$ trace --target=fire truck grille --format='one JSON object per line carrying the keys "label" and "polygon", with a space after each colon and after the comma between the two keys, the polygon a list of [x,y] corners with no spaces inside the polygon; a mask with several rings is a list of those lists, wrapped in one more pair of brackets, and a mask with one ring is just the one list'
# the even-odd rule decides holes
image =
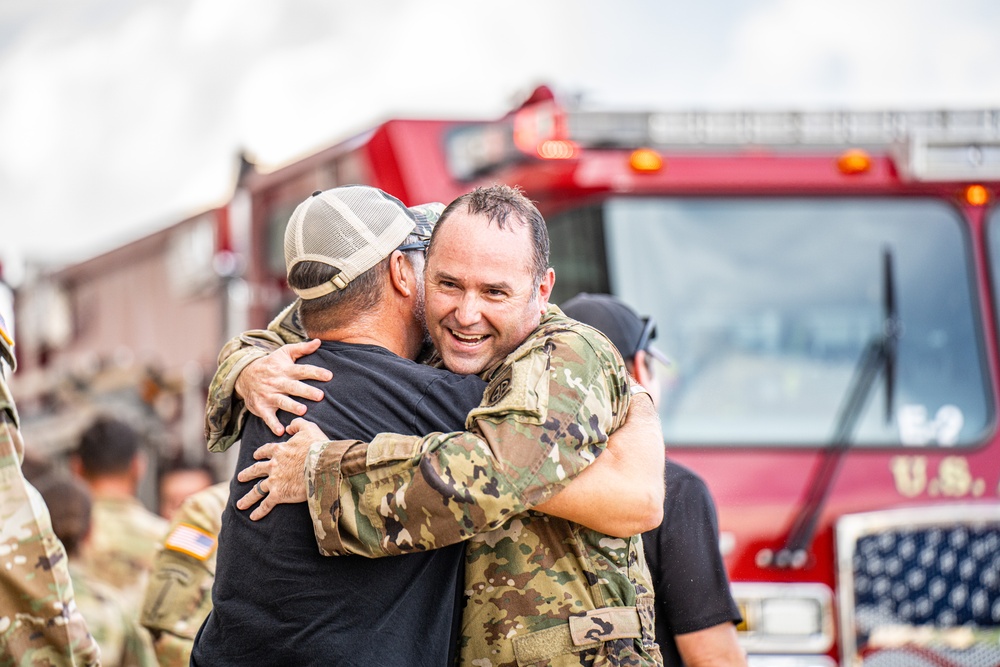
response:
{"label": "fire truck grille", "polygon": [[1000,667],[1000,508],[983,506],[952,506],[915,510],[899,510],[844,517],[837,525],[837,540],[841,603],[841,632],[846,665],[862,664],[866,667]]}

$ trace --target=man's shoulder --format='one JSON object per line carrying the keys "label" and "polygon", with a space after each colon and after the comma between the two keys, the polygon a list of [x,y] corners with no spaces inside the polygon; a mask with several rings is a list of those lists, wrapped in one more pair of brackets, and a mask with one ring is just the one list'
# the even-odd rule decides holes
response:
{"label": "man's shoulder", "polygon": [[556,367],[565,368],[570,372],[554,374],[558,381],[578,385],[580,376],[598,377],[602,375],[613,385],[627,383],[627,372],[623,360],[614,345],[605,335],[592,327],[567,317],[555,306],[550,306],[538,325],[518,347],[498,366],[486,376],[491,385],[510,372],[510,367],[530,367],[534,369],[528,374],[533,377]]}
{"label": "man's shoulder", "polygon": [[192,495],[182,503],[171,525],[174,526],[181,523],[191,525],[217,535],[221,527],[221,517],[227,503],[229,495],[229,482],[221,482],[204,489]]}
{"label": "man's shoulder", "polygon": [[[664,505],[664,519],[660,526],[649,533],[663,532],[665,539],[680,539],[676,534],[672,537],[667,537],[680,529],[679,525],[697,525],[712,531],[712,526],[717,520],[717,512],[714,500],[710,490],[705,481],[694,471],[672,460],[668,456],[665,467],[665,482],[668,493]],[[691,529],[684,529],[687,534],[691,534]]]}
{"label": "man's shoulder", "polygon": [[69,570],[74,590],[74,597],[79,607],[85,607],[87,603],[91,605],[105,607],[116,610],[120,615],[124,613],[118,599],[120,594],[114,587],[96,578],[87,569],[76,564],[71,564]]}
{"label": "man's shoulder", "polygon": [[327,365],[344,363],[363,364],[367,367],[389,367],[408,368],[412,366],[421,366],[414,361],[400,356],[380,345],[361,343],[354,343],[332,340],[323,340],[317,350],[296,360],[296,364]]}
{"label": "man's shoulder", "polygon": [[543,316],[539,324],[517,349],[526,352],[540,348],[553,348],[556,343],[564,355],[569,351],[585,357],[606,360],[612,360],[623,363],[614,345],[603,333],[588,325],[567,317],[557,306],[551,305]]}
{"label": "man's shoulder", "polygon": [[701,476],[689,468],[667,457],[665,464],[665,478],[668,488],[672,489],[671,493],[683,491],[685,495],[698,495],[710,497],[707,485]]}
{"label": "man's shoulder", "polygon": [[165,519],[149,511],[138,499],[104,498],[95,498],[93,511],[95,518],[95,527],[100,524],[104,524],[109,527],[118,526],[128,530],[120,533],[123,540],[129,541],[147,538],[158,541],[166,531],[168,523]]}
{"label": "man's shoulder", "polygon": [[[521,415],[525,421],[537,425],[547,423],[550,409],[557,405],[569,412],[562,418],[588,421],[590,416],[597,414],[611,416],[612,423],[623,417],[628,405],[628,375],[623,361],[612,343],[602,334],[593,328],[567,317],[555,306],[550,306],[538,325],[519,346],[499,364],[485,374],[488,383],[481,406],[469,418],[501,413]],[[590,404],[586,409],[580,407],[581,400]]]}
{"label": "man's shoulder", "polygon": [[[423,364],[396,354],[380,346],[365,344],[353,344],[336,341],[324,341],[316,352],[299,358],[296,363],[316,365],[336,371],[338,366],[343,366],[348,370],[352,368],[359,372],[360,376],[385,377],[393,378],[397,382],[410,382],[422,385],[441,379],[461,378],[466,376],[460,376],[440,366]],[[332,381],[336,387],[336,378]]]}

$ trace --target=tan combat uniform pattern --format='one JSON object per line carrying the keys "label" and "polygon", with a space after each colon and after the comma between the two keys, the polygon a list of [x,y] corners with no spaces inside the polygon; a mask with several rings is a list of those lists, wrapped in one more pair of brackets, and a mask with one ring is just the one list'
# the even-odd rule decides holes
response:
{"label": "tan combat uniform pattern", "polygon": [[156,659],[149,636],[138,624],[134,616],[127,614],[118,599],[117,591],[92,577],[77,566],[71,564],[70,569],[77,605],[86,620],[88,627],[100,646],[102,667],[156,667]]}
{"label": "tan combat uniform pattern", "polygon": [[235,394],[235,383],[240,373],[249,364],[287,343],[298,343],[306,340],[304,333],[295,323],[294,318],[298,305],[296,300],[275,317],[265,330],[256,330],[236,336],[225,344],[218,357],[218,367],[208,391],[205,433],[209,451],[224,452],[238,440],[247,412],[244,405]]}
{"label": "tan combat uniform pattern", "polygon": [[640,538],[616,539],[568,521],[526,510],[550,498],[596,458],[606,444],[608,434],[624,422],[629,400],[629,381],[623,362],[612,344],[595,330],[567,318],[552,305],[537,329],[491,374],[482,404],[468,415],[467,432],[414,437],[383,433],[369,445],[356,442],[320,443],[313,447],[307,467],[309,505],[321,551],[328,554],[390,555],[435,548],[467,539],[461,664],[482,667],[517,665],[654,665],[662,662],[654,637],[652,588]]}
{"label": "tan combat uniform pattern", "polygon": [[[153,635],[157,660],[161,667],[188,667],[195,636],[212,608],[211,591],[215,576],[217,538],[221,527],[221,519],[229,494],[229,482],[222,482],[207,488],[189,497],[181,506],[171,524],[163,549],[157,554],[146,593],[140,621]],[[170,538],[181,527],[193,528],[215,543],[205,550],[192,551],[172,542]]]}
{"label": "tan combat uniform pattern", "polygon": [[48,511],[40,495],[24,478],[20,468],[23,452],[15,406],[5,381],[0,374],[0,667],[99,665],[100,651],[75,603],[65,550],[53,532]]}
{"label": "tan combat uniform pattern", "polygon": [[157,549],[166,532],[167,524],[166,520],[150,512],[136,498],[113,498],[96,496],[93,503],[91,536],[83,549],[81,562],[89,575],[117,590],[124,608],[134,618],[138,616],[149,575]]}

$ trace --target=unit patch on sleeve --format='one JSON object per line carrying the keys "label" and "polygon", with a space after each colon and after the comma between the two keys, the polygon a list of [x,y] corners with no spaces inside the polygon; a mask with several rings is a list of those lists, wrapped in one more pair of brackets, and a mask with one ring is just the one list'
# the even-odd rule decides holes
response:
{"label": "unit patch on sleeve", "polygon": [[512,366],[507,365],[496,378],[492,378],[486,390],[483,403],[487,406],[494,406],[511,390],[512,378]]}

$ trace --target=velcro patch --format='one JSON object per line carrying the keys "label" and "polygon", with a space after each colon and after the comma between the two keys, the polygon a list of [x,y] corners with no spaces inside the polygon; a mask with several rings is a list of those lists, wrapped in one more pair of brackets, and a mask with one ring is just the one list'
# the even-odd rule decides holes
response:
{"label": "velcro patch", "polygon": [[492,379],[486,390],[483,400],[483,405],[488,406],[494,406],[510,392],[513,376],[512,366],[508,365],[502,369],[501,373],[497,377]]}
{"label": "velcro patch", "polygon": [[214,551],[218,541],[215,536],[196,527],[186,524],[178,524],[171,532],[165,542],[165,548],[186,554],[202,561],[207,560]]}

